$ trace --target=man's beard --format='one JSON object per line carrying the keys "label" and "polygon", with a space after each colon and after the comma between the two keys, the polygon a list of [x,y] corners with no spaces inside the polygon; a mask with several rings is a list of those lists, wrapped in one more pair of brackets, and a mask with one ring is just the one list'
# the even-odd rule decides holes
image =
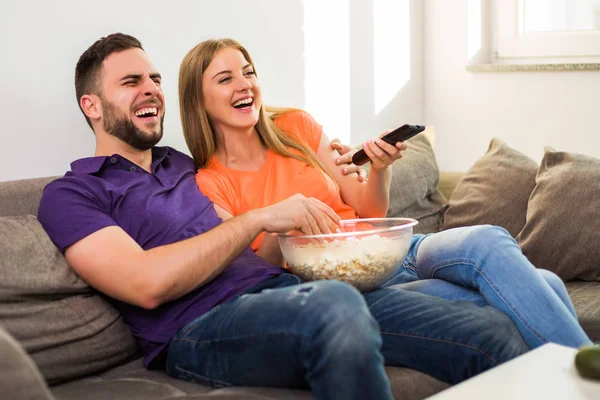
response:
{"label": "man's beard", "polygon": [[131,146],[139,150],[146,150],[150,149],[160,141],[163,135],[164,114],[160,119],[160,123],[159,130],[148,133],[144,132],[135,126],[132,120],[124,116],[120,116],[120,110],[103,99],[101,99],[102,106],[104,113],[103,125],[105,131],[111,135],[120,139]]}

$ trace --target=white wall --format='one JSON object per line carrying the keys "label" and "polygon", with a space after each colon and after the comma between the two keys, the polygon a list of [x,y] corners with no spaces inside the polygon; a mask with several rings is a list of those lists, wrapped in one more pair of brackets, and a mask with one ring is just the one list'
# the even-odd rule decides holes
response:
{"label": "white wall", "polygon": [[[138,37],[162,75],[167,104],[163,144],[187,151],[180,127],[177,94],[177,75],[180,62],[186,52],[199,42],[210,37],[233,37],[247,47],[257,65],[265,102],[272,105],[304,107],[322,122],[327,133],[357,143],[404,122],[419,123],[423,120],[422,35],[423,6],[419,0],[328,0],[329,7],[320,6],[319,0],[236,0],[222,1],[196,0],[158,1],[104,0],[98,4],[74,0],[53,1],[37,0],[1,0],[0,6],[0,143],[4,151],[0,163],[0,181],[63,174],[72,160],[93,155],[94,137],[77,107],[73,85],[74,68],[80,54],[97,39],[112,32],[121,31]],[[374,108],[374,28],[382,24],[373,20],[374,1],[381,7],[406,7],[407,15],[396,15],[397,21],[407,20],[411,33],[410,48],[397,49],[391,42],[389,54],[400,54],[409,68],[410,78],[378,113]],[[392,32],[393,24],[387,24],[391,39],[401,34]],[[399,65],[389,64],[389,74],[393,74]],[[337,12],[331,3],[343,8],[346,12]],[[379,54],[377,59],[385,61],[388,56]],[[332,29],[334,33],[329,35],[324,32]],[[328,111],[334,105],[337,112]]]}
{"label": "white wall", "polygon": [[[0,110],[1,142],[4,149],[0,172],[0,180],[63,174],[68,168],[71,160],[92,155],[94,151],[94,137],[77,106],[73,85],[74,68],[80,54],[97,39],[112,32],[120,31],[137,36],[163,76],[166,99],[165,137],[161,143],[185,150],[185,142],[181,133],[177,95],[177,77],[179,64],[186,52],[199,42],[210,37],[232,37],[241,41],[251,53],[264,80],[264,98],[280,104],[303,105],[303,67],[302,4],[300,0],[279,1],[275,0],[254,1],[230,0],[226,2],[185,0],[169,2],[154,0],[137,1],[113,0],[92,3],[75,0],[60,1],[28,0],[2,0],[0,7]],[[273,83],[286,82],[285,86]]]}
{"label": "white wall", "polygon": [[436,126],[436,152],[440,169],[452,171],[465,171],[485,152],[492,137],[497,137],[539,162],[543,154],[543,146],[548,145],[560,150],[576,152],[600,157],[600,114],[598,106],[600,95],[600,71],[576,72],[530,72],[472,73],[465,69],[468,59],[468,0],[426,0],[424,4],[424,47],[424,117],[427,124]]}

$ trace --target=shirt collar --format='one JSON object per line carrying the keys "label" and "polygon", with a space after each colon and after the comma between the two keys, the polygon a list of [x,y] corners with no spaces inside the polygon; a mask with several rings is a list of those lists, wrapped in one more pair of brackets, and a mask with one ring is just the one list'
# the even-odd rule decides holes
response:
{"label": "shirt collar", "polygon": [[108,157],[104,156],[99,156],[95,157],[89,157],[76,160],[71,163],[71,171],[81,173],[92,174],[98,172],[104,164]]}
{"label": "shirt collar", "polygon": [[[107,160],[113,157],[118,157],[125,158],[115,153],[112,157],[104,156],[89,157],[76,160],[71,163],[71,170],[78,173],[93,174],[99,172],[105,164]],[[152,169],[154,170],[155,166],[161,164],[170,153],[170,149],[167,147],[152,147]]]}

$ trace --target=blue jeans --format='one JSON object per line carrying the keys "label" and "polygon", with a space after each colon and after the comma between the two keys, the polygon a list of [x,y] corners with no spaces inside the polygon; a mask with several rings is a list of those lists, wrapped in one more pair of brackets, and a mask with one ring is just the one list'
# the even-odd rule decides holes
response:
{"label": "blue jeans", "polygon": [[578,347],[591,342],[577,321],[575,310],[564,284],[556,275],[546,270],[536,269],[522,253],[516,241],[503,228],[485,225],[481,226],[453,229],[428,236],[414,235],[412,248],[419,249],[409,253],[399,270],[384,286],[400,288],[441,297],[450,300],[467,300],[480,305],[490,305],[506,313],[515,323],[529,347],[534,348],[548,342],[553,342],[572,347]]}
{"label": "blue jeans", "polygon": [[234,386],[263,386],[297,388],[310,388],[317,399],[393,399],[383,364],[417,369],[449,383],[457,383],[526,352],[528,349],[517,329],[507,315],[489,306],[482,307],[467,301],[449,301],[438,297],[399,289],[393,286],[362,294],[347,284],[336,281],[319,281],[304,283],[290,273],[264,282],[235,299],[217,306],[178,331],[167,350],[167,372],[175,377],[216,387]]}

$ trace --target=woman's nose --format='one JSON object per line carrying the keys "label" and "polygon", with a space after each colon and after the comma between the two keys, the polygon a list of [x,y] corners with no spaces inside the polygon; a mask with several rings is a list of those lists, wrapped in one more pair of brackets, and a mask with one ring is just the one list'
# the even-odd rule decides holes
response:
{"label": "woman's nose", "polygon": [[239,82],[238,86],[238,90],[247,90],[252,88],[253,87],[252,82],[244,77],[245,78],[240,79]]}

